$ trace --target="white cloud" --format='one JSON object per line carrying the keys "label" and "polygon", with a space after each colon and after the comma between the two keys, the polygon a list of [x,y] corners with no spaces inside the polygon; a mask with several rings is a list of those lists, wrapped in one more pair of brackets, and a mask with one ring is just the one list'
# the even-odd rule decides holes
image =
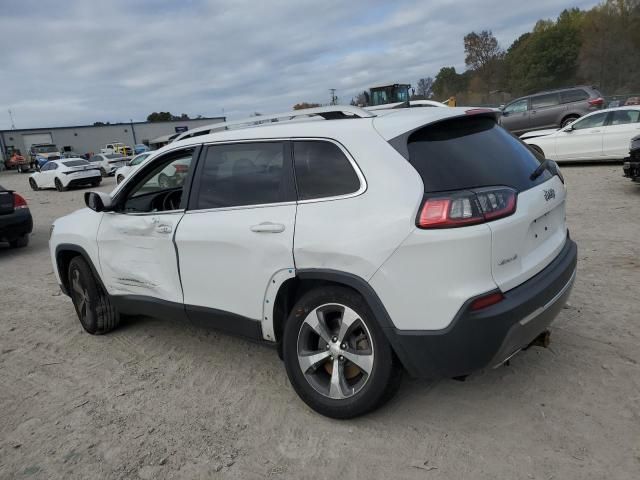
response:
{"label": "white cloud", "polygon": [[214,116],[222,113],[233,118],[255,112],[285,111],[299,101],[327,102],[330,88],[336,88],[343,103],[368,86],[390,82],[416,83],[418,78],[436,74],[441,66],[464,67],[462,37],[471,30],[492,29],[505,48],[520,34],[530,29],[538,18],[555,17],[563,9],[573,6],[590,7],[595,1],[577,0],[571,4],[548,0],[535,2],[491,0],[485,2],[437,0],[368,1],[308,0],[291,1],[209,0],[176,2],[168,0],[118,1],[78,0],[57,1],[5,0],[0,25],[3,34],[2,69],[0,88],[0,128],[9,128],[8,107],[14,111],[17,127],[51,126],[145,118],[148,113],[161,110],[179,114]]}

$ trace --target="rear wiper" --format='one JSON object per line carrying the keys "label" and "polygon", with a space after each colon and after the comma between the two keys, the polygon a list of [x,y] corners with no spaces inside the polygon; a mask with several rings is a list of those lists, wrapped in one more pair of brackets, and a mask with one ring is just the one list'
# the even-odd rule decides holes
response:
{"label": "rear wiper", "polygon": [[544,159],[540,164],[533,172],[530,176],[530,180],[535,180],[547,169],[549,160],[548,159]]}

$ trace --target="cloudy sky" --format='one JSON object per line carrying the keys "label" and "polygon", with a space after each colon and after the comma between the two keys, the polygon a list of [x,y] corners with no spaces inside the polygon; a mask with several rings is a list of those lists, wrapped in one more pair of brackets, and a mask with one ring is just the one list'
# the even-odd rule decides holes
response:
{"label": "cloudy sky", "polygon": [[357,92],[377,84],[405,82],[415,85],[419,77],[434,76],[442,66],[455,66],[459,71],[464,69],[463,35],[473,30],[492,29],[504,49],[522,33],[531,29],[537,19],[556,17],[565,7],[589,8],[597,2],[590,0],[393,0],[346,1],[318,0],[3,0],[0,10],[1,45],[0,52],[0,129],[11,128],[8,109],[12,109],[16,128],[85,124],[100,121],[144,120],[151,111],[170,111],[175,114],[238,117],[255,112],[270,113],[289,110],[297,101],[328,103],[330,88],[336,88],[340,100],[346,104]]}

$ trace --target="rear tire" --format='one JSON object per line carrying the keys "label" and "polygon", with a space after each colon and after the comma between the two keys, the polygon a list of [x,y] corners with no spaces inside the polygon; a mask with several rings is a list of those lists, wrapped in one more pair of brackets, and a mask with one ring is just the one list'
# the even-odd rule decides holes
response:
{"label": "rear tire", "polygon": [[101,167],[100,170],[101,176],[103,177],[107,177],[107,173],[105,169]]}
{"label": "rear tire", "polygon": [[107,333],[117,327],[120,321],[120,316],[112,304],[108,295],[96,280],[87,262],[80,256],[75,256],[69,264],[68,277],[69,292],[81,324],[88,333],[97,335]]}
{"label": "rear tire", "polygon": [[30,186],[34,191],[38,191],[39,189],[36,182],[33,178],[30,178],[29,181]]}
{"label": "rear tire", "polygon": [[23,235],[23,236],[9,242],[11,248],[22,248],[27,246],[29,242],[29,236],[30,235],[27,234]]}
{"label": "rear tire", "polygon": [[561,128],[563,128],[568,125],[568,124],[573,122],[579,118],[581,118],[579,116],[575,115],[569,115],[562,120],[561,124]]}
{"label": "rear tire", "polygon": [[66,189],[62,184],[61,182],[57,177],[54,182],[56,189],[60,192],[62,192],[66,190]]}
{"label": "rear tire", "polygon": [[119,184],[123,181],[125,177],[122,175],[118,175],[117,179],[116,180],[117,184]]}
{"label": "rear tire", "polygon": [[360,295],[347,288],[331,286],[317,288],[305,294],[295,305],[286,323],[283,338],[283,356],[287,373],[294,389],[305,403],[320,414],[333,418],[346,419],[365,414],[379,407],[393,396],[399,387],[401,379],[401,370],[392,350],[368,305]]}

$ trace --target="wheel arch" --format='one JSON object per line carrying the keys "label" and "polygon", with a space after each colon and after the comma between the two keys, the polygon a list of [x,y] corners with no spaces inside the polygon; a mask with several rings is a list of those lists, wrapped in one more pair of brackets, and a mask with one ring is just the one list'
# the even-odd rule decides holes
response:
{"label": "wheel arch", "polygon": [[[282,338],[285,325],[290,313],[298,299],[307,292],[315,288],[326,286],[340,286],[348,288],[359,294],[371,309],[378,324],[385,332],[394,326],[386,309],[375,291],[364,279],[351,273],[328,269],[300,269],[295,272],[295,276],[292,276],[281,283],[278,289],[272,309],[271,326],[278,348],[278,354],[282,359]],[[393,343],[391,347],[395,350]]]}
{"label": "wheel arch", "polygon": [[77,256],[81,256],[87,263],[98,283],[103,288],[105,292],[107,291],[89,255],[83,247],[72,244],[61,244],[56,247],[55,253],[56,267],[58,271],[58,275],[62,283],[61,288],[66,295],[69,295],[69,284],[68,271],[70,262]]}

